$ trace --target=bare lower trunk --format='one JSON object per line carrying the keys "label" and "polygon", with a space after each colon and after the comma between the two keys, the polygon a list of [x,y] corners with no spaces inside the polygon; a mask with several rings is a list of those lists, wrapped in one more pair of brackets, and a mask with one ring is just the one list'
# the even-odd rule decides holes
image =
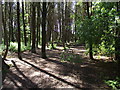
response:
{"label": "bare lower trunk", "polygon": [[45,58],[43,59],[47,58],[46,55],[46,15],[47,13],[46,2],[43,2],[43,6],[42,19],[42,58]]}
{"label": "bare lower trunk", "polygon": [[22,2],[22,13],[23,23],[24,35],[24,40],[25,46],[27,46],[27,42],[26,35],[26,31],[25,27],[26,27],[25,23],[24,14],[24,2]]}
{"label": "bare lower trunk", "polygon": [[[36,11],[35,2],[32,3],[32,15],[31,15],[31,19],[33,20],[31,21],[31,31],[32,31],[32,48],[31,51],[32,53],[36,53],[36,49],[35,48],[36,48],[36,45],[35,45],[36,44],[36,32],[35,31],[36,28],[35,28],[36,23],[35,22],[37,21],[35,20],[36,18],[35,18],[35,15],[36,15],[35,9]],[[34,22],[34,23],[33,23]]]}
{"label": "bare lower trunk", "polygon": [[91,60],[95,59],[93,57],[92,47],[92,44],[90,42],[89,47],[89,56]]}
{"label": "bare lower trunk", "polygon": [[18,1],[17,4],[17,18],[18,30],[18,57],[21,61],[22,60],[21,53],[21,38],[20,35],[21,37],[20,28],[20,11],[19,7],[20,5]]}

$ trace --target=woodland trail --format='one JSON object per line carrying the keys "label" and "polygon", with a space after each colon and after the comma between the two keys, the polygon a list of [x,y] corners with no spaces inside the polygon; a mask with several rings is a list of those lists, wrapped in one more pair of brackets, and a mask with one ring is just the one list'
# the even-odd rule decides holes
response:
{"label": "woodland trail", "polygon": [[[46,59],[42,59],[40,49],[37,49],[37,53],[32,53],[28,51],[23,52],[22,56],[23,58],[23,60],[19,60],[16,53],[12,54],[11,54],[7,57],[8,61],[6,61],[6,63],[11,64],[10,70],[8,72],[3,83],[3,89],[8,88],[25,88],[23,89],[32,88],[68,88],[79,89],[88,88],[93,90],[100,89],[108,89],[109,87],[103,82],[104,78],[108,75],[114,76],[114,72],[113,72],[111,73],[112,68],[114,70],[116,68],[112,67],[116,65],[112,65],[101,61],[95,61],[89,60],[87,56],[84,54],[85,50],[83,46],[79,46],[75,47],[71,47],[70,50],[69,50],[65,52],[74,55],[79,55],[80,57],[74,59],[78,59],[75,61],[80,61],[79,63],[75,63],[61,60],[61,55],[65,55],[64,54],[62,49],[50,50],[48,48],[47,53],[48,58]],[[108,70],[108,68],[111,68],[111,69]],[[104,65],[104,69],[103,67]]]}

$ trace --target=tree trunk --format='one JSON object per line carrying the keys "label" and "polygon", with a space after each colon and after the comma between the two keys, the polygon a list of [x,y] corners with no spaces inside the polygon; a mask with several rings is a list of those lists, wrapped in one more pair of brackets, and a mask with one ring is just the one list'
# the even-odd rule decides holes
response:
{"label": "tree trunk", "polygon": [[22,2],[22,13],[23,23],[24,35],[24,40],[25,46],[27,46],[27,42],[26,35],[26,31],[25,27],[26,27],[25,23],[24,14],[24,2]]}
{"label": "tree trunk", "polygon": [[[0,44],[2,44],[2,37],[3,31],[2,26],[2,22],[0,22]],[[0,19],[1,21],[3,17],[2,16],[2,7],[1,3],[3,2],[0,2]]]}
{"label": "tree trunk", "polygon": [[30,33],[29,40],[30,38],[30,43],[31,45],[32,33],[32,19],[31,21],[32,13],[31,15],[32,11],[32,4],[31,3],[33,2],[30,2],[28,8],[29,8],[29,12],[28,21],[30,29]]}
{"label": "tree trunk", "polygon": [[[92,59],[95,59],[93,57],[92,46],[92,42],[89,42],[89,55],[90,59],[94,60]],[[88,19],[90,19],[91,18],[89,12],[89,2],[87,2],[87,9]]]}
{"label": "tree trunk", "polygon": [[[5,28],[3,29],[7,28],[5,27],[4,26],[6,26],[6,23],[4,20],[4,17],[6,17],[6,12],[4,15],[2,11],[3,7],[1,5],[1,1],[0,3],[0,18],[3,22],[1,22],[0,23],[0,45],[2,42],[2,33],[3,35],[2,28],[2,23],[3,23],[3,27]],[[8,49],[8,44],[7,43],[9,42],[7,41],[6,45],[7,44],[6,46],[6,50],[4,55],[2,59],[1,54],[0,57],[1,62],[0,60],[1,67],[0,68],[2,68],[2,71],[7,68],[8,70],[9,68],[9,66],[4,62],[6,61],[4,61],[7,55]],[[8,39],[7,36],[6,38]],[[3,72],[2,74],[4,74]],[[6,7],[6,6],[5,5],[5,7]],[[1,8],[2,8],[2,9],[1,10]],[[5,34],[5,33],[4,32],[4,34]]]}
{"label": "tree trunk", "polygon": [[11,2],[9,2],[9,44],[10,46],[12,32],[11,31],[12,27],[11,29],[11,16],[12,18],[11,9],[12,9]]}
{"label": "tree trunk", "polygon": [[36,46],[38,49],[38,45],[40,41],[40,9],[39,11],[40,7],[40,3],[38,3],[37,6],[37,39]]}
{"label": "tree trunk", "polygon": [[4,31],[4,43],[6,46],[8,42],[8,38],[7,37],[6,39],[7,35],[6,22],[5,23],[6,19],[6,15],[7,17],[6,13],[7,7],[7,3],[5,3],[5,11],[3,12],[2,10],[2,15],[3,15],[2,19]]}
{"label": "tree trunk", "polygon": [[62,29],[61,24],[61,12],[60,14],[61,10],[61,3],[59,1],[58,6],[58,15],[59,27],[60,32],[59,37],[59,42],[62,38],[62,32],[61,27]]}
{"label": "tree trunk", "polygon": [[12,9],[13,4],[14,3],[10,2],[11,13],[10,14],[10,24],[11,36],[11,41],[14,42],[15,40],[14,39],[13,26],[13,9],[12,11],[13,7]]}
{"label": "tree trunk", "polygon": [[[49,43],[51,40],[51,32],[53,28],[52,27],[52,23],[53,23],[52,19],[52,16],[53,18],[51,11],[52,13],[52,3],[50,1],[48,4],[49,9],[48,9],[47,22],[47,28],[46,37],[47,35],[46,39],[47,47],[49,47]],[[51,21],[52,21],[52,22],[51,22]]]}
{"label": "tree trunk", "polygon": [[42,58],[45,58],[43,59],[47,58],[46,55],[46,15],[47,13],[46,2],[43,2],[43,6],[42,17]]}
{"label": "tree trunk", "polygon": [[32,21],[31,19],[31,25],[32,37],[32,47],[31,51],[32,53],[36,53],[36,48],[35,50],[36,46],[35,47],[36,40],[36,34],[35,30],[36,24],[36,19],[35,21],[36,17],[35,19],[36,15],[36,11],[35,13],[36,7],[35,6],[35,2],[33,2],[32,5],[32,13],[31,17]]}
{"label": "tree trunk", "polygon": [[4,36],[6,48],[5,53],[3,57],[3,60],[7,58],[6,57],[8,52],[8,46],[9,48],[8,41],[8,32],[6,26],[6,22],[4,21],[7,21],[6,8],[7,10],[7,3],[5,3],[5,14],[1,15],[4,16],[2,18],[4,31]]}
{"label": "tree trunk", "polygon": [[52,49],[55,49],[54,44],[54,43],[55,37],[54,39],[55,35],[55,31],[53,30],[57,29],[55,27],[57,26],[55,26],[57,22],[56,23],[57,19],[55,13],[54,7],[55,7],[54,3],[53,2],[51,8],[52,6],[51,10],[52,8],[51,16],[52,14],[52,19],[53,23],[51,23],[51,43]]}
{"label": "tree trunk", "polygon": [[18,57],[21,61],[22,60],[21,53],[21,39],[20,35],[21,37],[20,28],[20,5],[18,1],[17,4],[17,20],[18,32]]}
{"label": "tree trunk", "polygon": [[77,28],[76,24],[77,18],[77,9],[78,9],[76,4],[75,11],[75,20],[74,18],[75,22],[74,20],[75,24],[75,37],[74,35],[75,39],[75,43],[77,40],[76,34]]}
{"label": "tree trunk", "polygon": [[64,7],[64,3],[62,1],[62,41],[64,49],[65,50],[66,50],[65,43],[65,24],[64,20],[65,20]]}

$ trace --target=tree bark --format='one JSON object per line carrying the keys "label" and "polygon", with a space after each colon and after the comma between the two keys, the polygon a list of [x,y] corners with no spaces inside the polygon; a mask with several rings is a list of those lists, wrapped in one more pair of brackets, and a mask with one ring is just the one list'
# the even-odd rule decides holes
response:
{"label": "tree bark", "polygon": [[[8,46],[9,48],[8,41],[8,32],[6,26],[7,23],[4,21],[7,21],[7,14],[6,16],[7,12],[8,11],[6,11],[8,3],[5,3],[5,13],[1,16],[3,16],[2,19],[4,31],[4,40],[5,38],[4,42],[6,46],[5,52],[3,58],[3,60],[6,59],[6,58],[8,51]],[[4,62],[5,61],[3,61],[3,62]]]}
{"label": "tree bark", "polygon": [[42,17],[42,58],[45,58],[43,59],[47,58],[46,55],[46,15],[47,13],[46,2],[43,2],[43,6]]}
{"label": "tree bark", "polygon": [[17,20],[18,32],[18,57],[21,61],[22,60],[21,53],[21,39],[20,35],[21,37],[20,26],[20,4],[21,3],[17,2]]}
{"label": "tree bark", "polygon": [[41,23],[40,18],[40,9],[39,11],[40,7],[40,3],[38,3],[37,6],[37,39],[36,46],[38,49],[38,45],[40,41],[40,21]]}
{"label": "tree bark", "polygon": [[77,18],[77,9],[78,9],[76,4],[75,11],[75,20],[74,18],[75,22],[75,43],[77,40],[76,34],[77,28],[76,24]]}
{"label": "tree bark", "polygon": [[25,23],[24,14],[24,2],[22,2],[22,15],[23,23],[24,35],[24,40],[25,46],[27,46],[27,42],[26,35],[26,31],[25,27],[26,27]]}
{"label": "tree bark", "polygon": [[[95,59],[93,57],[92,46],[92,42],[89,42],[89,55],[90,59],[94,60],[92,59]],[[87,2],[87,9],[88,19],[90,19],[91,18],[89,12],[89,2]]]}
{"label": "tree bark", "polygon": [[12,16],[11,11],[12,9],[11,2],[9,2],[9,44],[10,46],[12,32],[11,31],[12,29],[11,26],[12,28],[11,23],[11,18]]}
{"label": "tree bark", "polygon": [[65,6],[63,2],[62,3],[62,41],[64,49],[65,50],[66,50],[65,43],[65,15],[64,8]]}
{"label": "tree bark", "polygon": [[35,9],[36,11],[35,2],[33,2],[32,5],[32,13],[31,17],[32,21],[31,19],[31,25],[32,37],[32,47],[31,51],[32,53],[36,53],[36,49],[34,48],[36,48],[35,43],[36,45],[36,33],[35,29],[36,25],[36,19],[35,21],[36,17],[36,14]]}
{"label": "tree bark", "polygon": [[59,42],[62,38],[62,28],[61,30],[62,26],[61,28],[61,21],[62,23],[61,18],[61,3],[59,1],[58,6],[58,15],[59,27],[60,32],[59,35]]}

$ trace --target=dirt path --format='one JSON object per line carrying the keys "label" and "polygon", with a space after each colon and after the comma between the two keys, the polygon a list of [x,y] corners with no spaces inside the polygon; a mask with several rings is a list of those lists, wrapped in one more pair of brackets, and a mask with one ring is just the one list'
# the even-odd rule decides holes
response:
{"label": "dirt path", "polygon": [[13,57],[9,56],[7,63],[11,64],[12,67],[10,69],[3,83],[3,88],[74,88],[79,89],[84,88],[95,89],[110,88],[104,84],[103,79],[104,75],[106,75],[106,69],[104,69],[100,66],[104,65],[97,62],[89,60],[84,54],[85,50],[84,47],[80,46],[76,47],[78,48],[72,47],[66,52],[71,53],[77,55],[78,55],[82,58],[78,59],[83,61],[80,63],[71,63],[67,61],[61,61],[60,55],[64,52],[60,49],[52,50],[47,50],[47,53],[48,59],[42,59],[40,49],[38,49],[36,54],[32,53],[31,53],[27,51],[22,54],[23,60],[21,60],[17,59],[16,53],[11,56]]}

